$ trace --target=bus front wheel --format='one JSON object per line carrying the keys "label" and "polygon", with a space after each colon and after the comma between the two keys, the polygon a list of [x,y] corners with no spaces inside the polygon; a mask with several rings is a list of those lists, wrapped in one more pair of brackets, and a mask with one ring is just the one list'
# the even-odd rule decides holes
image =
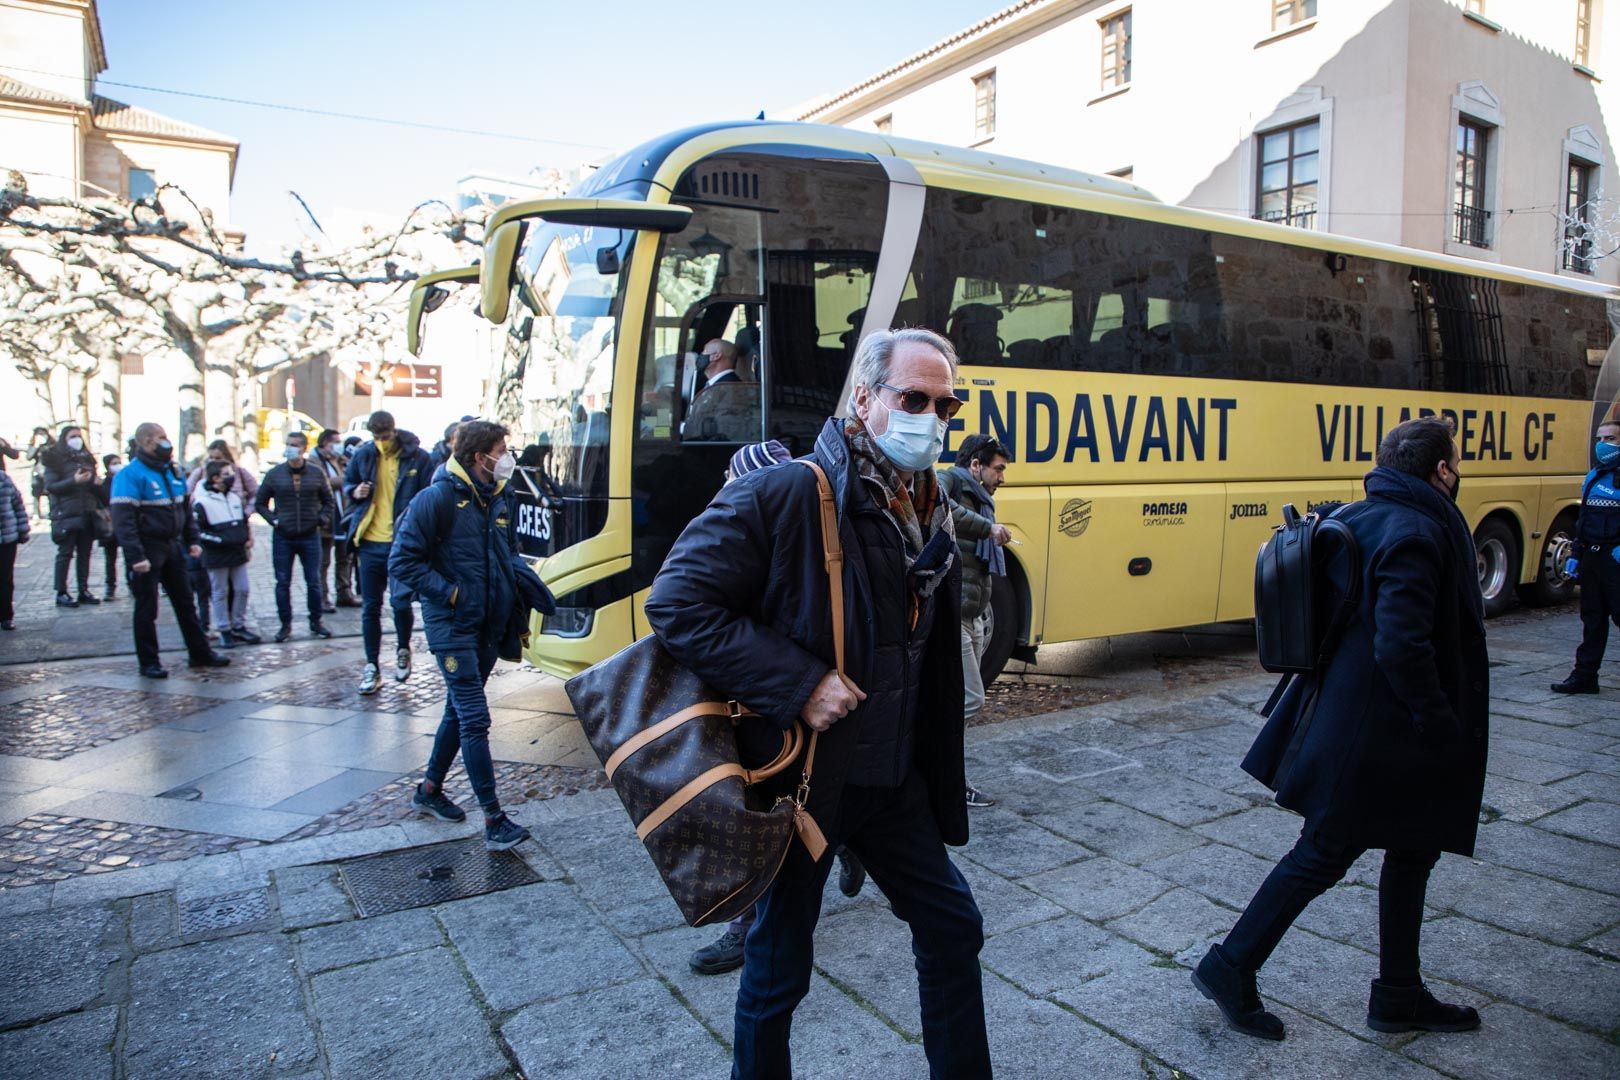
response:
{"label": "bus front wheel", "polygon": [[991,605],[994,621],[992,632],[980,665],[983,682],[987,686],[997,678],[1009,660],[1017,639],[1019,604],[1011,578],[1005,575],[992,576],[992,592]]}
{"label": "bus front wheel", "polygon": [[1474,536],[1477,558],[1477,569],[1486,617],[1495,617],[1507,611],[1513,605],[1520,561],[1518,540],[1513,531],[1498,519],[1490,518],[1481,523]]}

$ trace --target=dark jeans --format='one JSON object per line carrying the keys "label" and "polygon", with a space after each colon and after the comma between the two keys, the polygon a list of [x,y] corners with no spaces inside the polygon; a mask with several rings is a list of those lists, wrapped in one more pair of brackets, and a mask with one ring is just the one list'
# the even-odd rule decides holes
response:
{"label": "dark jeans", "polygon": [[167,593],[190,657],[194,661],[206,658],[212,651],[196,613],[193,596],[187,580],[186,556],[176,543],[153,542],[146,550],[151,569],[143,574],[128,569],[129,586],[135,601],[133,632],[138,661],[143,667],[160,663],[156,622],[159,586]]}
{"label": "dark jeans", "polygon": [[497,648],[493,645],[435,653],[435,657],[446,684],[445,708],[426,769],[426,779],[436,785],[442,784],[459,750],[475,796],[486,814],[495,814],[499,809],[492,761],[488,744],[488,731],[492,720],[483,688],[497,660]]}
{"label": "dark jeans", "polygon": [[[1227,960],[1240,969],[1256,971],[1265,963],[1289,927],[1312,900],[1337,883],[1366,848],[1328,846],[1303,832],[1293,848],[1273,869],[1220,947]],[[1419,939],[1428,877],[1440,854],[1437,850],[1386,850],[1383,861],[1379,891],[1380,977],[1387,981],[1404,984],[1416,982],[1420,968]]]}
{"label": "dark jeans", "polygon": [[1605,550],[1587,552],[1582,559],[1580,569],[1580,613],[1583,626],[1583,639],[1576,652],[1575,672],[1596,677],[1605,653],[1611,619],[1620,627],[1620,564]]}
{"label": "dark jeans", "polygon": [[299,560],[305,585],[307,614],[311,626],[322,621],[321,571],[321,538],[317,533],[301,538],[288,538],[277,533],[272,536],[272,556],[275,579],[275,595],[278,617],[283,626],[292,623],[291,585],[294,557]]}
{"label": "dark jeans", "polygon": [[105,585],[109,591],[115,588],[118,578],[117,568],[118,554],[118,547],[116,541],[100,541],[103,550],[105,570]]}
{"label": "dark jeans", "polygon": [[381,614],[384,592],[389,591],[398,648],[408,648],[414,623],[414,614],[409,602],[401,604],[388,587],[387,564],[392,544],[372,541],[358,543],[359,576],[363,603],[361,618],[366,661],[372,664],[378,663],[381,649]]}
{"label": "dark jeans", "polygon": [[[833,846],[843,843],[863,862],[871,879],[889,900],[895,914],[911,927],[925,1049],[932,1077],[970,1078],[991,1076],[978,955],[983,943],[982,918],[967,883],[945,853],[920,775],[914,769],[899,789],[844,787],[838,822],[823,822]],[[813,933],[819,917],[823,886],[835,861],[831,847],[819,863],[812,863],[802,844],[793,842],[776,881],[758,905],[756,921],[745,942],[744,963],[736,1005],[733,1077],[785,1079],[792,1075],[789,1041],[793,1010],[809,990],[813,959]]]}
{"label": "dark jeans", "polygon": [[15,562],[19,546],[19,542],[13,541],[6,543],[0,543],[0,621],[11,622],[14,618],[13,598],[14,590],[14,574]]}
{"label": "dark jeans", "polygon": [[90,573],[90,558],[96,539],[92,529],[77,529],[68,533],[58,542],[54,568],[55,588],[57,595],[68,592],[68,566],[77,556],[76,577],[79,594],[89,592],[88,584]]}

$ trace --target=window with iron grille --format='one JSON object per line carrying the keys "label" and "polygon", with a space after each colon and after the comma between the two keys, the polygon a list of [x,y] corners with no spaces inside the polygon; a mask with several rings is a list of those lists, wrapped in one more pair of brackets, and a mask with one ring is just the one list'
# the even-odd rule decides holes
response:
{"label": "window with iron grille", "polygon": [[996,72],[992,70],[973,78],[975,97],[975,137],[980,139],[990,137],[995,133],[996,119]]}
{"label": "window with iron grille", "polygon": [[1590,67],[1591,54],[1590,50],[1593,9],[1596,0],[1576,0],[1576,21],[1574,51],[1574,62],[1584,67]]}
{"label": "window with iron grille", "polygon": [[1456,135],[1456,153],[1454,183],[1455,223],[1453,238],[1456,242],[1478,247],[1488,247],[1488,226],[1490,214],[1487,208],[1485,186],[1490,127],[1465,116],[1459,120]]}
{"label": "window with iron grille", "polygon": [[1590,275],[1594,271],[1592,234],[1593,198],[1597,168],[1594,164],[1571,156],[1568,163],[1562,267]]}
{"label": "window with iron grille", "polygon": [[1273,31],[1284,29],[1309,19],[1315,18],[1317,13],[1317,0],[1272,0],[1272,27]]}
{"label": "window with iron grille", "polygon": [[1131,9],[1126,9],[1101,21],[1101,86],[1104,91],[1129,84],[1131,80]]}
{"label": "window with iron grille", "polygon": [[1319,187],[1320,123],[1317,118],[1299,124],[1258,134],[1256,217],[1263,220],[1315,229]]}

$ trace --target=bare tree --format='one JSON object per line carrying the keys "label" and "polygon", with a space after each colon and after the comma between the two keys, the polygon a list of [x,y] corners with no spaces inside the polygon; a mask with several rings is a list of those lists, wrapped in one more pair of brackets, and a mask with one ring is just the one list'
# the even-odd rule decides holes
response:
{"label": "bare tree", "polygon": [[75,199],[31,195],[21,174],[12,170],[0,190],[0,349],[33,382],[54,416],[85,416],[88,382],[129,353],[170,348],[185,358],[192,375],[179,386],[179,451],[190,459],[211,434],[240,439],[251,422],[253,387],[266,374],[311,358],[347,354],[375,364],[397,345],[408,284],[431,266],[471,261],[482,235],[482,210],[464,216],[436,199],[416,207],[397,230],[365,233],[357,244],[325,251],[313,246],[271,261],[246,255],[183,190],[170,185],[135,203],[111,197]]}

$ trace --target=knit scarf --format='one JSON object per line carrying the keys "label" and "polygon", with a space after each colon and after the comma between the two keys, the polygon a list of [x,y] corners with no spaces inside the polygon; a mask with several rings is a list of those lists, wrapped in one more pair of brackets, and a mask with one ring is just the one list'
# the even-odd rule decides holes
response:
{"label": "knit scarf", "polygon": [[[975,547],[975,553],[985,565],[991,575],[1006,576],[1005,550],[991,537],[980,538]],[[960,466],[955,470],[960,473],[964,483],[980,502],[982,515],[995,524],[995,503],[989,492],[967,467]]]}
{"label": "knit scarf", "polygon": [[[915,471],[910,487],[901,481],[897,471],[858,419],[852,417],[846,421],[844,432],[857,473],[872,491],[875,500],[900,531],[904,544],[908,578],[919,597],[928,597],[945,577],[954,556],[954,530],[947,501],[941,497],[936,474],[932,468]],[[942,530],[952,540],[944,557],[928,572],[912,572],[926,543]]]}

